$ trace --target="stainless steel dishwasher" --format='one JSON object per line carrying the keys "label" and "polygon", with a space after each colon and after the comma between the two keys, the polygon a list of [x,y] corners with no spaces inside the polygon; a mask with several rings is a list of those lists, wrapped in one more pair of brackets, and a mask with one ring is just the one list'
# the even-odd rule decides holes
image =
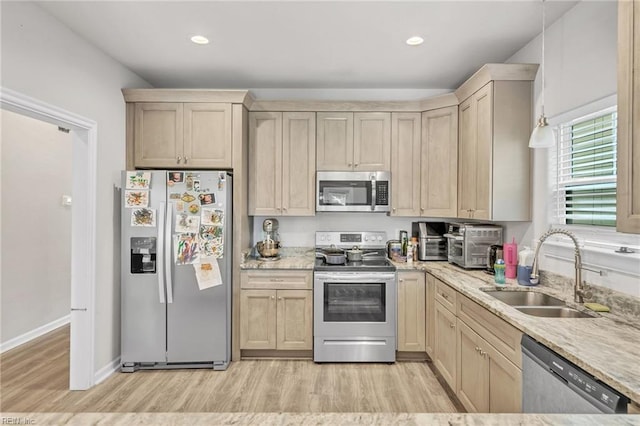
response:
{"label": "stainless steel dishwasher", "polygon": [[521,342],[522,346],[522,408],[524,413],[569,413],[573,414],[622,413],[627,413],[628,398],[598,380],[586,372],[527,335],[523,335]]}

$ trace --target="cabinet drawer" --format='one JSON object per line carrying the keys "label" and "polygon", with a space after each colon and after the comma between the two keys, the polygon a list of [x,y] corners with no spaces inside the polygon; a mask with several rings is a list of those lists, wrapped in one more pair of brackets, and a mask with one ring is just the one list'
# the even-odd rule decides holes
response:
{"label": "cabinet drawer", "polygon": [[435,299],[451,312],[455,314],[456,312],[456,296],[457,292],[452,288],[445,284],[439,280],[436,280],[436,284],[435,288],[436,290]]}
{"label": "cabinet drawer", "polygon": [[241,274],[241,289],[312,289],[312,272],[305,270],[295,271],[271,270],[269,271],[243,271]]}
{"label": "cabinet drawer", "polygon": [[521,368],[521,348],[520,343],[522,335],[520,331],[486,309],[462,295],[458,295],[457,300],[457,307],[458,317],[462,320],[472,329],[498,350],[498,351],[519,368]]}

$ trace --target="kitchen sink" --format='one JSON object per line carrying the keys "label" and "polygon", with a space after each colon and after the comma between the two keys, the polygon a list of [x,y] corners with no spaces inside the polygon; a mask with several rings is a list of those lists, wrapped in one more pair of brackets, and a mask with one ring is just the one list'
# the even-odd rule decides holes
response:
{"label": "kitchen sink", "polygon": [[497,291],[485,291],[485,293],[511,306],[566,306],[565,302],[561,300],[543,293],[530,291]]}
{"label": "kitchen sink", "polygon": [[566,305],[564,301],[549,295],[543,293],[531,291],[501,290],[486,289],[482,291],[489,295],[506,304],[513,307],[519,311],[528,315],[553,318],[592,318],[597,317],[597,314],[593,314],[575,309]]}
{"label": "kitchen sink", "polygon": [[520,306],[514,308],[528,315],[540,317],[559,318],[594,318],[595,315],[565,306]]}

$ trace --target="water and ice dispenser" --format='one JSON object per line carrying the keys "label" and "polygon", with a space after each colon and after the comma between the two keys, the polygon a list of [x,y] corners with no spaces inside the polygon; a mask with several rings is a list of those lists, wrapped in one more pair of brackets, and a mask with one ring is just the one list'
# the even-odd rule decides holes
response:
{"label": "water and ice dispenser", "polygon": [[133,274],[156,273],[156,237],[131,237],[131,273]]}

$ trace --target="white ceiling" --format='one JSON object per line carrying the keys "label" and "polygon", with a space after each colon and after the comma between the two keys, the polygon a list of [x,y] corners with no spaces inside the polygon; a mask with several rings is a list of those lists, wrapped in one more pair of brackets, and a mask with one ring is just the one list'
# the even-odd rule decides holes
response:
{"label": "white ceiling", "polygon": [[[82,37],[107,53],[156,87],[190,88],[337,89],[454,89],[484,63],[503,62],[541,32],[541,2],[537,0],[475,1],[263,1],[237,1],[58,1],[37,3]],[[575,5],[576,1],[551,1],[546,2],[547,26]],[[413,34],[423,36],[425,44],[415,47],[407,46],[404,41]],[[188,39],[195,34],[206,35],[212,42],[204,46],[194,44]]]}

